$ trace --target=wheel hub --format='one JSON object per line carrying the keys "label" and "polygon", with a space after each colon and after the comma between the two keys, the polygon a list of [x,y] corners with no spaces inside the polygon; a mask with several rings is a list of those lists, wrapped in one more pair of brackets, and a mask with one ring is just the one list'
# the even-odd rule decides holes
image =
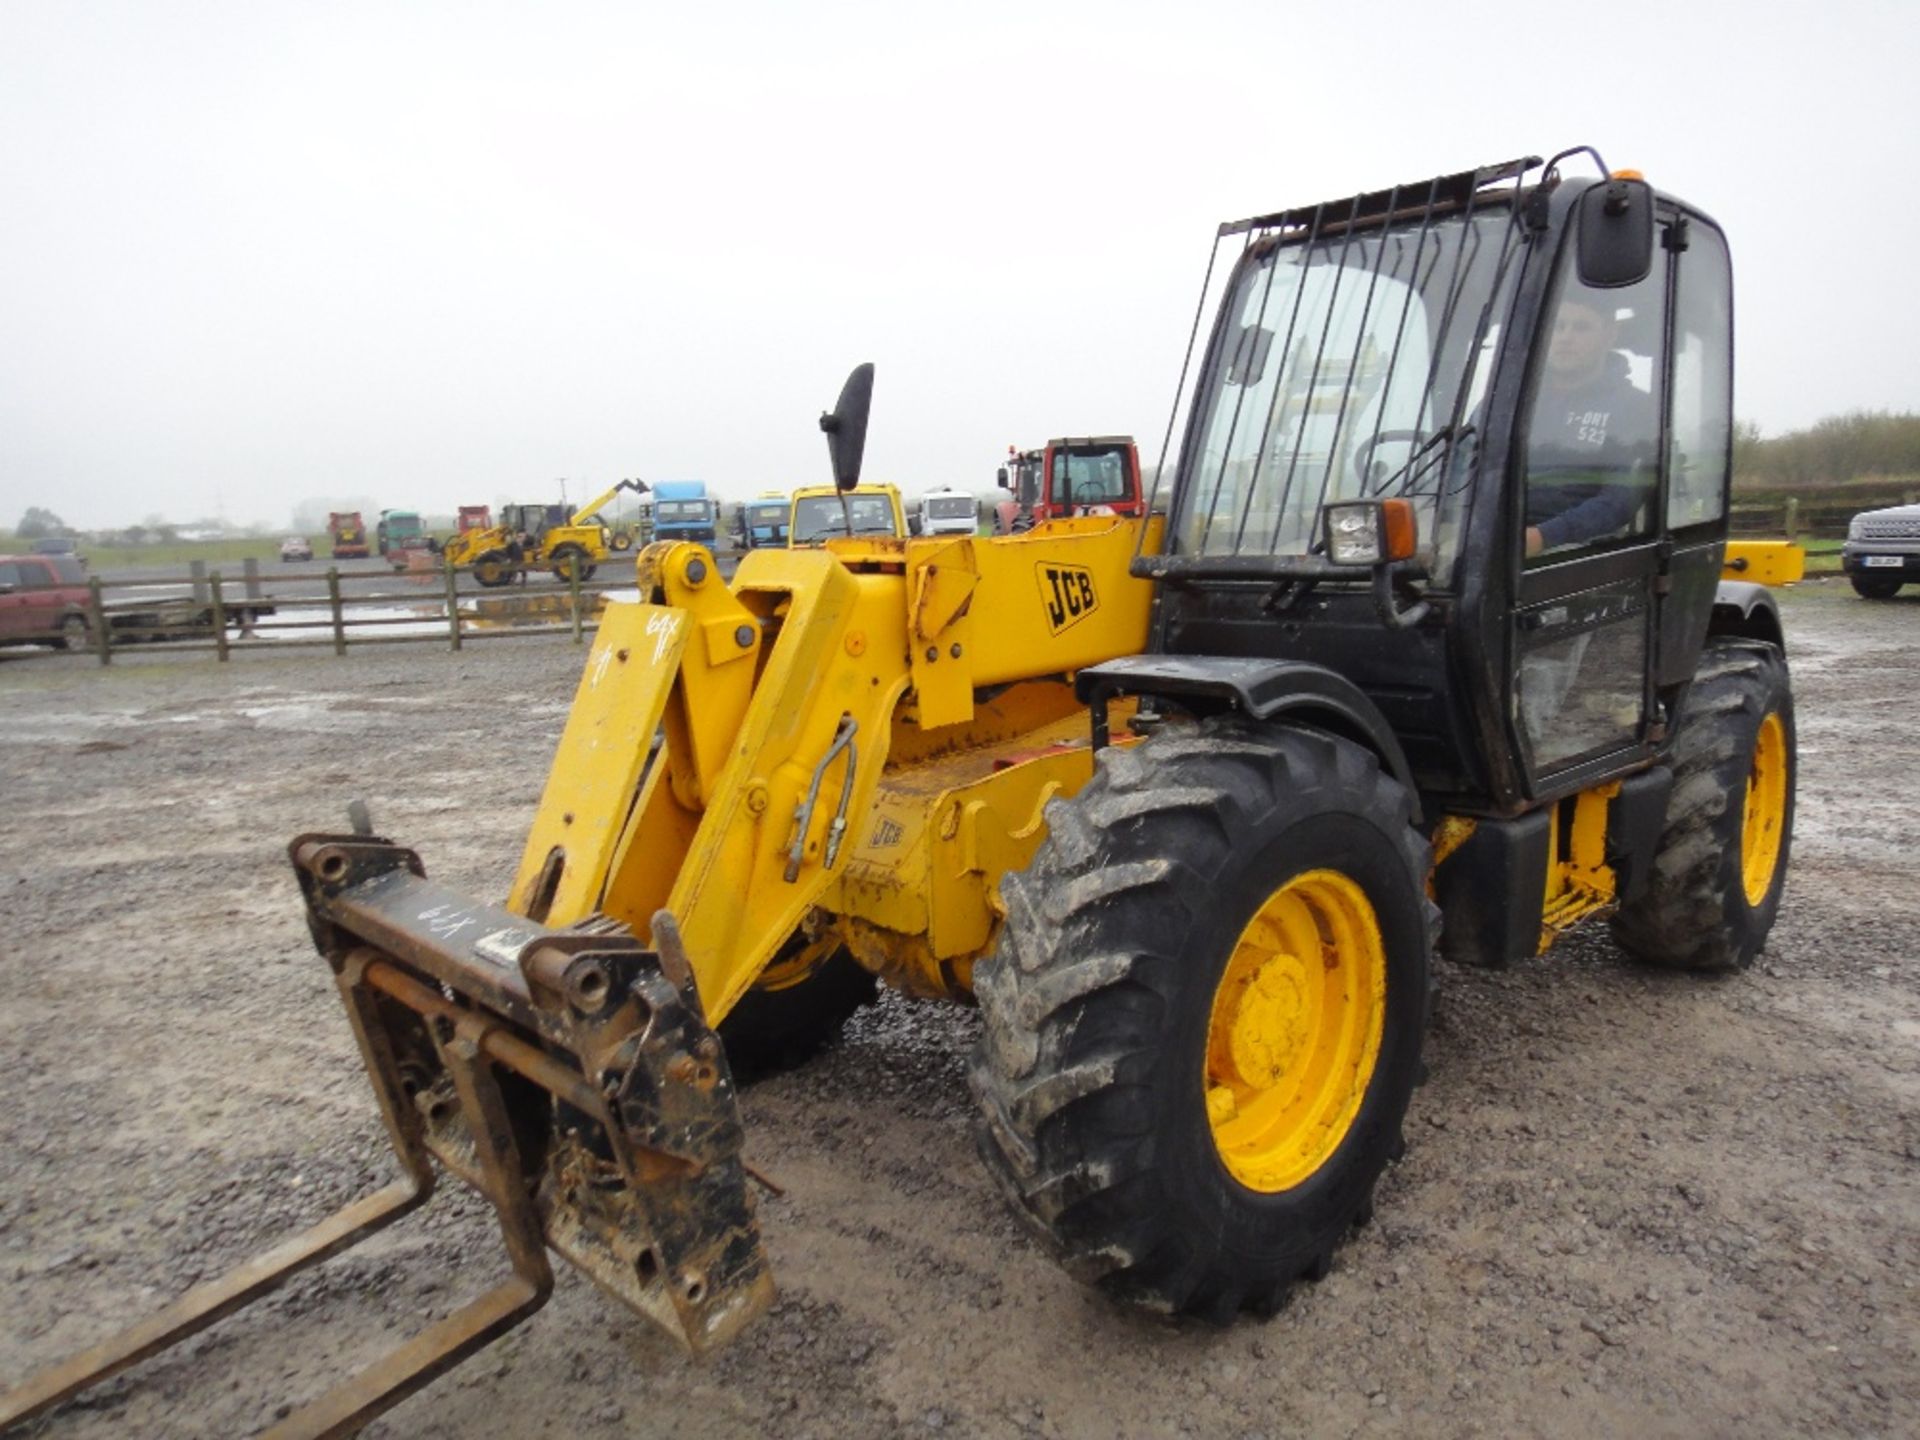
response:
{"label": "wheel hub", "polygon": [[1755,739],[1749,777],[1745,788],[1741,846],[1742,887],[1749,906],[1760,906],[1773,884],[1784,831],[1788,764],[1784,723],[1776,712],[1764,716]]}
{"label": "wheel hub", "polygon": [[1305,969],[1298,957],[1283,952],[1261,964],[1249,984],[1242,987],[1231,1025],[1229,1055],[1235,1077],[1243,1088],[1267,1089],[1281,1082],[1307,1042],[1309,1019]]}
{"label": "wheel hub", "polygon": [[1234,945],[1216,990],[1210,1020],[1203,1093],[1216,1148],[1231,1175],[1251,1189],[1272,1193],[1299,1185],[1327,1162],[1349,1131],[1370,1083],[1382,1038],[1385,1008],[1385,950],[1372,904],[1354,879],[1333,870],[1316,870],[1298,875],[1275,891],[1256,911]]}

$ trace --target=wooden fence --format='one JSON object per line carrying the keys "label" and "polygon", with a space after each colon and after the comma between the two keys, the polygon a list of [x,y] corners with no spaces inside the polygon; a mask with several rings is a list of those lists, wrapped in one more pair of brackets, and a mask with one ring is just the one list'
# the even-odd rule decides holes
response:
{"label": "wooden fence", "polygon": [[210,651],[226,662],[236,651],[330,647],[337,656],[369,644],[439,642],[456,651],[474,640],[565,634],[579,645],[594,628],[606,593],[635,588],[629,556],[616,578],[585,581],[575,574],[562,581],[543,568],[517,566],[507,585],[463,590],[459,580],[470,568],[442,566],[437,560],[400,570],[277,571],[264,580],[257,561],[247,560],[238,576],[195,563],[188,575],[158,579],[89,579],[89,644],[103,666],[129,647],[165,642],[169,651]]}
{"label": "wooden fence", "polygon": [[1742,502],[1737,493],[1729,516],[1732,534],[1743,537],[1773,537],[1803,541],[1815,539],[1845,539],[1851,519],[1862,511],[1899,503],[1920,503],[1920,492],[1909,491],[1903,496],[1874,502],[1818,500],[1803,501],[1797,496],[1778,501]]}

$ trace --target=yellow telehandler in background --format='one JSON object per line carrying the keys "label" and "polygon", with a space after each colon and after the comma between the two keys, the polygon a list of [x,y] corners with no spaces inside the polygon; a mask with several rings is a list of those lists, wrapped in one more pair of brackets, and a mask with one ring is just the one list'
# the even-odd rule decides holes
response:
{"label": "yellow telehandler in background", "polygon": [[[1567,176],[1568,151],[1264,215],[1222,227],[1219,307],[1182,384],[1185,424],[1167,501],[1146,515],[1058,518],[1011,537],[829,538],[821,549],[752,549],[727,585],[702,545],[657,543],[638,555],[639,602],[610,605],[588,659],[510,895],[495,905],[436,886],[418,856],[365,824],[294,839],[289,854],[404,1170],[401,1181],[7,1398],[0,1420],[30,1415],[221,1316],[426,1199],[439,1167],[480,1189],[497,1211],[514,1277],[280,1426],[286,1436],[351,1430],[539,1307],[550,1289],[549,1250],[699,1352],[720,1345],[765,1309],[774,1293],[743,1167],[735,1075],[790,1061],[832,1037],[880,979],[912,995],[978,1001],[985,1031],[971,1071],[981,1153],[1013,1204],[1075,1274],[1121,1300],[1217,1320],[1271,1311],[1369,1215],[1420,1073],[1433,952],[1493,966],[1538,953],[1580,918],[1609,911],[1619,943],[1647,964],[1739,970],[1766,942],[1787,868],[1793,809],[1794,719],[1777,608],[1758,578],[1791,578],[1791,551],[1728,548],[1732,293],[1724,238],[1706,215],[1628,175]],[[841,491],[858,485],[873,372],[861,366],[823,422]],[[1565,338],[1576,312],[1592,322],[1584,352]]]}
{"label": "yellow telehandler in background", "polygon": [[509,584],[523,567],[550,567],[556,578],[567,582],[576,568],[583,582],[616,550],[627,548],[597,513],[624,490],[643,496],[650,488],[642,481],[623,479],[574,511],[564,505],[532,504],[503,506],[499,524],[458,532],[446,541],[441,554],[444,565],[470,567],[477,583],[489,589]]}

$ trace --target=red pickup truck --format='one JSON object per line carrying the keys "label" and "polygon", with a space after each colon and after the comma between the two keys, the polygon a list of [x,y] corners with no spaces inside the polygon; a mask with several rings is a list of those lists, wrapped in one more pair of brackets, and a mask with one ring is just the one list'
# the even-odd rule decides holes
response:
{"label": "red pickup truck", "polygon": [[91,641],[90,629],[86,616],[90,596],[82,562],[74,555],[0,555],[0,644],[27,642],[53,643],[70,650],[84,649]]}

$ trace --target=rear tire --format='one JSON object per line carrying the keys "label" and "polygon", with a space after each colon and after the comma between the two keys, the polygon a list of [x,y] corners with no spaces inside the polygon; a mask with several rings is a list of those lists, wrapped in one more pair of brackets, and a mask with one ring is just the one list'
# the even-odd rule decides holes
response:
{"label": "rear tire", "polygon": [[69,652],[79,652],[88,648],[90,641],[90,628],[85,618],[77,614],[69,614],[62,621],[59,643],[60,647]]}
{"label": "rear tire", "polygon": [[1796,772],[1794,715],[1787,665],[1776,646],[1752,640],[1722,639],[1708,642],[1689,691],[1672,751],[1674,782],[1647,890],[1616,913],[1611,926],[1618,943],[1637,959],[1664,968],[1700,971],[1744,970],[1763,948],[1776,916],[1785,880],[1791,843]]}
{"label": "rear tire", "polygon": [[569,583],[571,571],[578,568],[580,582],[590,581],[597,567],[590,562],[586,549],[574,544],[562,544],[549,557],[553,576],[562,583]]}
{"label": "rear tire", "polygon": [[[877,999],[877,980],[843,948],[834,952],[805,978],[777,989],[756,986],[740,998],[717,1026],[736,1082],[745,1083],[800,1066],[837,1038],[854,1012]],[[768,970],[776,973],[784,959],[804,948],[804,937],[795,936],[775,958]]]}
{"label": "rear tire", "polygon": [[1320,1279],[1347,1231],[1370,1216],[1377,1178],[1400,1150],[1403,1118],[1419,1071],[1435,913],[1423,891],[1429,847],[1411,825],[1411,796],[1360,746],[1316,732],[1264,726],[1228,717],[1109,754],[1078,796],[1048,806],[1049,833],[1030,867],[1002,882],[1009,915],[995,953],[975,974],[985,1031],[971,1071],[982,1156],[1013,1202],[1081,1280],[1150,1308],[1226,1321],[1243,1308],[1271,1314],[1298,1278]]}
{"label": "rear tire", "polygon": [[1852,586],[1860,597],[1873,600],[1881,600],[1893,598],[1901,588],[1903,582],[1898,579],[1886,577],[1857,574],[1850,577]]}

